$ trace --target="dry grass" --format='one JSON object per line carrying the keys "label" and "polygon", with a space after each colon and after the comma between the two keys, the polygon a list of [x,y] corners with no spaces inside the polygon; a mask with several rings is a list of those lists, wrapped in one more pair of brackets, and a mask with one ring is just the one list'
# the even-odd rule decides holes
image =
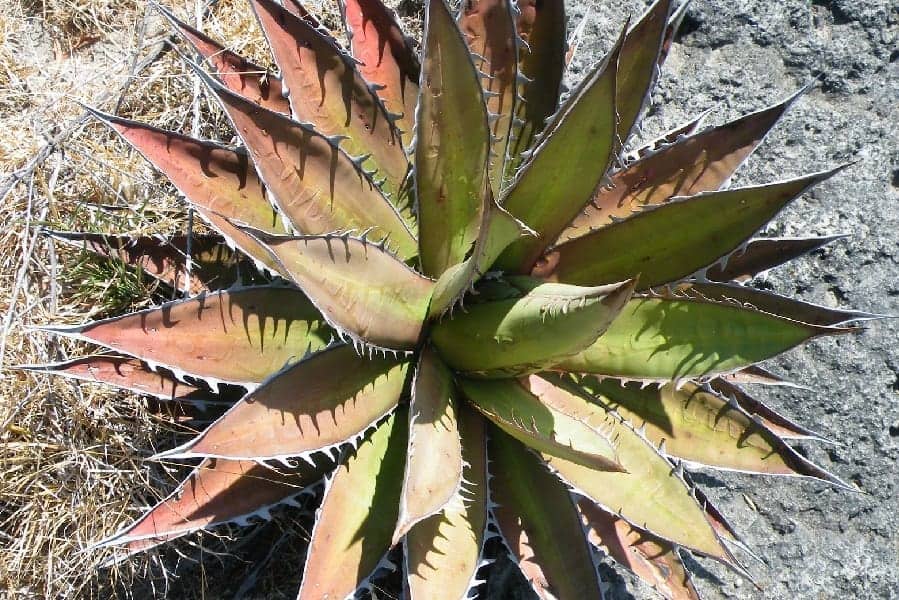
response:
{"label": "dry grass", "polygon": [[[0,510],[0,589],[12,598],[213,597],[233,594],[243,583],[256,581],[250,591],[260,597],[294,596],[298,577],[307,515],[294,513],[241,532],[234,545],[223,543],[234,531],[188,537],[170,548],[106,568],[99,566],[109,555],[85,549],[127,523],[172,488],[183,469],[142,460],[161,446],[169,447],[192,431],[183,418],[134,396],[9,369],[14,364],[52,362],[86,352],[83,346],[28,329],[46,323],[73,323],[162,300],[157,289],[113,268],[100,267],[77,252],[54,245],[38,233],[42,224],[53,228],[141,233],[172,233],[186,230],[185,207],[174,191],[140,158],[87,116],[75,100],[169,128],[228,141],[232,138],[220,113],[198,92],[193,79],[162,43],[170,32],[143,0],[11,0],[0,3],[0,208],[5,226],[0,233]],[[204,7],[203,26],[210,33],[257,60],[267,62],[267,50],[244,1],[222,0]],[[167,2],[177,13],[192,20],[197,8],[192,1]],[[336,16],[331,3],[325,22],[336,29]],[[273,567],[258,573],[252,565],[260,559]]]}

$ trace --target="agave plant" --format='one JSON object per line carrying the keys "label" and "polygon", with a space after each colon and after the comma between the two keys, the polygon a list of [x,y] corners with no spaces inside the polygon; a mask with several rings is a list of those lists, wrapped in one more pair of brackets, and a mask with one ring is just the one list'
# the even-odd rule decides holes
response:
{"label": "agave plant", "polygon": [[721,189],[797,97],[721,126],[701,130],[698,118],[643,147],[627,146],[686,7],[659,0],[632,26],[626,25],[611,50],[569,93],[562,89],[569,49],[561,0],[465,0],[457,14],[442,0],[427,0],[420,56],[381,0],[344,0],[347,50],[297,1],[249,0],[279,70],[271,74],[160,9],[209,70],[185,58],[231,120],[242,144],[237,149],[94,111],[169,179],[216,234],[165,239],[63,232],[50,235],[126,261],[188,293],[186,298],[140,312],[51,331],[103,346],[112,352],[35,368],[125,388],[173,402],[222,401],[230,407],[194,439],[153,458],[199,461],[180,487],[134,523],[102,542],[127,555],[217,524],[263,518],[324,482],[298,598],[343,598],[367,587],[393,548],[401,547],[406,590],[413,599],[466,598],[485,574],[485,540],[499,536],[540,598],[601,597],[594,546],[670,598],[696,598],[680,552],[710,557],[743,572],[734,552],[743,548],[737,534],[688,477],[693,466],[810,478],[849,487],[793,450],[787,441],[817,436],[753,398],[742,386],[784,382],[756,364],[816,337],[854,331],[844,325],[872,315],[812,305],[743,285],[754,277],[836,238],[752,238],[790,201],[840,169],[761,186]]}

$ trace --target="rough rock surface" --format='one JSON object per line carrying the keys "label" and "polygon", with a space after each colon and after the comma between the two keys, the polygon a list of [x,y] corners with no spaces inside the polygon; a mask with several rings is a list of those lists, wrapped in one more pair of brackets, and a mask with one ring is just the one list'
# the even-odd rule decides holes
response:
{"label": "rough rock surface", "polygon": [[[732,185],[763,183],[821,170],[849,161],[858,163],[799,199],[768,228],[771,235],[826,235],[847,232],[851,237],[771,273],[760,286],[816,303],[899,315],[899,6],[889,0],[736,0],[729,2],[693,0],[643,126],[647,139],[711,108],[707,124],[717,124],[777,102],[816,78],[821,82],[795,105],[760,149],[741,170]],[[745,559],[760,588],[707,560],[692,561],[696,583],[705,598],[808,599],[899,598],[899,351],[896,342],[899,321],[872,322],[862,334],[816,341],[767,365],[810,389],[755,390],[757,395],[835,443],[801,443],[798,451],[859,488],[857,495],[811,481],[707,472],[696,477],[765,564]],[[569,11],[574,25],[587,9],[591,14],[577,58],[592,60],[604,54],[622,21],[622,9],[636,17],[647,3],[578,1]],[[609,599],[657,597],[649,587],[603,567]],[[505,573],[492,584],[490,598],[530,597],[530,592],[514,591],[514,573]]]}

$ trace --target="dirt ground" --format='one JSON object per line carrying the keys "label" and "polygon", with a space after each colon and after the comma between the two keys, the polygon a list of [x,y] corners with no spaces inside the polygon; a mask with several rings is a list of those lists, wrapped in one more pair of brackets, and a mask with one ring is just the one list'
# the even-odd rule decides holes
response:
{"label": "dirt ground", "polygon": [[[184,420],[133,397],[10,370],[10,365],[61,360],[80,349],[27,328],[44,323],[72,323],[161,300],[156,290],[139,280],[99,269],[84,257],[36,235],[36,227],[153,233],[183,232],[187,226],[182,201],[144,163],[86,117],[78,101],[164,126],[228,141],[232,135],[163,41],[170,34],[144,0],[9,0],[0,4],[0,213],[0,381],[0,590],[15,598],[232,598],[240,589],[257,598],[294,597],[303,549],[295,543],[309,526],[309,514],[286,515],[269,524],[193,537],[166,551],[100,569],[106,554],[82,550],[115,530],[171,487],[178,473],[141,460],[191,433]],[[889,0],[693,0],[643,127],[646,139],[710,108],[707,124],[716,124],[779,101],[815,78],[819,83],[791,111],[734,180],[735,185],[783,179],[853,161],[853,166],[799,199],[768,228],[771,235],[825,235],[845,233],[851,236],[769,275],[761,287],[823,304],[899,316],[899,7]],[[818,341],[771,362],[769,368],[810,389],[757,390],[758,394],[834,443],[800,443],[799,451],[860,489],[854,495],[815,482],[704,472],[695,476],[763,561],[747,563],[760,589],[708,561],[691,562],[704,598],[791,599],[899,598],[899,358],[896,319],[870,323],[860,335]],[[637,15],[648,2],[635,0],[569,2],[572,25],[588,14],[584,36],[573,64],[572,79],[607,49],[627,14]],[[263,62],[268,58],[243,0],[221,0],[209,6],[180,1],[167,4],[192,21],[199,15],[206,31]],[[649,588],[603,565],[610,598],[654,598]],[[501,561],[486,594],[491,598],[530,597],[507,564]],[[402,3],[401,12],[414,22],[420,3]],[[251,567],[258,560],[268,561],[264,572]]]}

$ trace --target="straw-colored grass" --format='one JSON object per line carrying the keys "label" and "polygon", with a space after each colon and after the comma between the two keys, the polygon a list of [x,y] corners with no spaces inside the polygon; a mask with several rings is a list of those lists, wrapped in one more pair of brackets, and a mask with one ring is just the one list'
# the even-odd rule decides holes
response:
{"label": "straw-colored grass", "polygon": [[[91,349],[29,328],[50,323],[75,323],[165,300],[159,289],[117,266],[99,264],[78,251],[55,245],[39,233],[41,226],[63,229],[165,234],[185,231],[188,222],[183,201],[144,161],[100,125],[89,119],[77,101],[168,128],[230,142],[232,133],[176,57],[163,45],[170,32],[144,0],[10,0],[0,4],[0,220],[0,384],[0,588],[7,597],[37,598],[182,597],[229,597],[242,588],[252,597],[293,597],[298,584],[309,514],[294,510],[270,522],[239,531],[223,527],[212,534],[189,536],[167,548],[108,567],[99,566],[110,554],[87,549],[125,524],[173,488],[184,467],[143,460],[159,447],[170,447],[191,433],[190,417],[127,394],[11,369],[12,365],[59,361]],[[258,61],[268,61],[267,50],[244,1],[223,0],[207,5],[181,0],[166,3],[185,19],[195,20],[199,10],[204,30]],[[325,23],[337,30],[334,5],[330,2]]]}

